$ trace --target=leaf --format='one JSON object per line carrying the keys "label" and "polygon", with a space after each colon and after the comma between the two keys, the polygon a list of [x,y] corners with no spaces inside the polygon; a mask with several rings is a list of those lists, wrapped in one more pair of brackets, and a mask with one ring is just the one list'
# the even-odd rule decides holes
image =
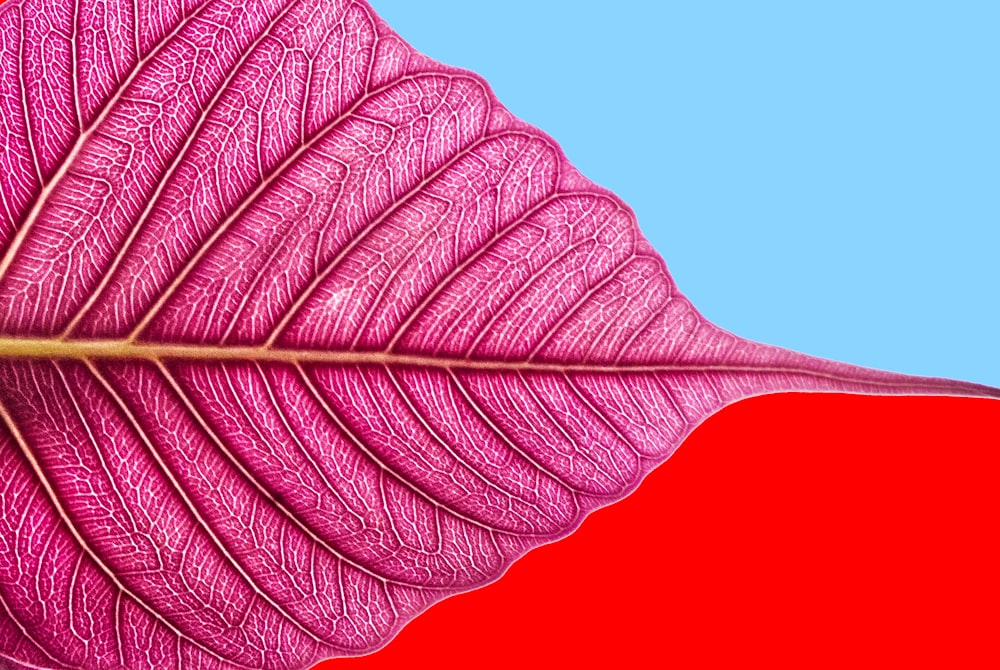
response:
{"label": "leaf", "polygon": [[570,533],[589,511],[624,497],[707,416],[740,398],[783,390],[999,395],[988,387],[860,369],[742,340],[708,323],[678,291],[625,204],[575,171],[552,140],[509,115],[477,76],[432,62],[405,45],[364,3],[206,0],[195,2],[20,0],[0,6],[0,164],[3,168],[0,238],[0,656],[20,668],[302,668],[322,658],[372,651],[434,601],[491,582],[527,550]]}

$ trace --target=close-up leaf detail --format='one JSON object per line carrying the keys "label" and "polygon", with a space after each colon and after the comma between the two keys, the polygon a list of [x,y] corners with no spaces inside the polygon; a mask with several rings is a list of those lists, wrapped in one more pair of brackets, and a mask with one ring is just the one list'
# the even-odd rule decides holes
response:
{"label": "close-up leaf detail", "polygon": [[492,582],[528,550],[571,533],[589,512],[625,497],[707,417],[738,399],[781,391],[1000,396],[990,387],[857,368],[741,339],[707,322],[680,293],[624,203],[574,170],[554,140],[510,115],[479,76],[429,60],[404,42],[363,1],[315,0],[8,0],[0,15],[0,666],[55,669],[234,668],[302,669],[324,658],[373,652],[433,602]]}

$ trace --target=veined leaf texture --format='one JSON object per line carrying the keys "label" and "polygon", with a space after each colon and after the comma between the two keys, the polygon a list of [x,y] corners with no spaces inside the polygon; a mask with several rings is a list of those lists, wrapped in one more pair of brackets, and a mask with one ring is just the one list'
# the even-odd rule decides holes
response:
{"label": "veined leaf texture", "polygon": [[552,140],[509,114],[480,78],[422,57],[361,2],[310,0],[16,0],[0,6],[0,250],[0,659],[24,668],[304,668],[323,658],[370,652],[431,603],[490,582],[526,551],[571,532],[589,511],[624,497],[707,416],[740,398],[786,390],[998,396],[990,387],[865,370],[742,340],[708,323],[679,292],[622,201],[577,173]]}

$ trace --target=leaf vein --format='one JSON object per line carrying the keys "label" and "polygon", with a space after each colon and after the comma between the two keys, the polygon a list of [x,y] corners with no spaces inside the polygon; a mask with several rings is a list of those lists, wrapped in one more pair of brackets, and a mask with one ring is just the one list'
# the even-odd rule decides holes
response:
{"label": "leaf vein", "polygon": [[[531,216],[559,198],[561,194],[554,192],[544,198],[535,205],[526,210],[523,214],[515,218],[505,227],[497,232],[488,242],[481,245],[470,255],[456,264],[449,274],[439,281],[434,286],[407,315],[400,325],[396,329],[393,337],[385,348],[386,353],[393,351],[399,342],[437,296],[445,294],[455,280],[484,255],[493,250],[498,243],[527,220]],[[466,314],[473,308],[474,303],[470,303],[464,312],[456,318],[456,322],[461,322]]]}
{"label": "leaf vein", "polygon": [[260,482],[254,477],[231,451],[201,415],[179,383],[162,362],[157,365],[161,374],[187,409],[190,415],[201,427],[203,431],[248,483],[258,490],[264,498],[317,544],[339,559],[379,581],[386,581],[386,577],[373,572],[363,565],[349,558],[317,535],[283,504]]}
{"label": "leaf vein", "polygon": [[[536,505],[500,487],[457,453],[451,445],[432,427],[427,419],[415,406],[413,401],[389,366],[384,366],[386,373],[398,393],[411,413],[432,438],[436,442],[447,451],[447,453],[488,487],[504,497],[518,500],[527,505],[552,522],[558,524],[557,520],[553,518]],[[519,514],[519,518],[530,526],[532,525],[532,519]]]}
{"label": "leaf vein", "polygon": [[[112,108],[146,65],[202,11],[208,6],[210,0],[202,0],[202,4],[196,7],[194,12],[179,23],[150,53],[147,57],[136,64],[129,76],[124,80],[87,127],[78,137],[74,145],[63,158],[53,175],[47,182],[40,182],[41,190],[32,207],[26,215],[9,247],[0,259],[0,282],[4,279],[18,252],[55,187],[66,174],[81,148],[93,132],[105,119]],[[31,122],[26,118],[26,124]]]}
{"label": "leaf vein", "polygon": [[114,585],[156,620],[177,636],[179,640],[182,638],[211,657],[226,664],[227,660],[216,652],[199,641],[187,635],[157,612],[154,608],[124,586],[113,571],[104,563],[86,541],[72,522],[63,505],[34,455],[31,448],[1,399],[0,401],[0,419],[5,423],[24,454],[61,519],[79,546]]}
{"label": "leaf vein", "polygon": [[121,245],[111,263],[103,273],[96,287],[91,291],[87,301],[81,306],[60,335],[60,339],[68,338],[103,293],[113,277],[115,272],[131,248],[162,195],[171,178],[184,162],[203,129],[205,124],[232,82],[255,53],[257,48],[267,37],[275,26],[289,13],[296,3],[290,1],[282,11],[278,12],[262,30],[261,34],[246,48],[243,55],[233,66],[229,74],[218,86],[182,145],[178,148],[166,170],[159,177],[157,187],[148,200],[146,206],[132,226],[128,236]]}
{"label": "leaf vein", "polygon": [[[578,503],[577,496],[590,494],[576,487],[541,463],[526,450],[517,444],[515,440],[496,424],[479,402],[474,399],[471,392],[461,381],[453,370],[449,370],[453,383],[474,411],[495,434],[515,452],[524,458],[540,471],[568,490],[573,495],[574,503]],[[574,519],[578,513],[578,506],[573,515]],[[572,442],[568,435],[566,437]]]}
{"label": "leaf vein", "polygon": [[[571,305],[563,313],[546,331],[529,354],[527,360],[533,360],[568,321],[587,305],[590,300],[603,288],[617,278],[631,262],[635,260],[636,256],[634,250],[629,256],[616,263],[613,269],[609,272],[594,285],[590,287]],[[526,324],[522,324],[521,333]]]}
{"label": "leaf vein", "polygon": [[116,392],[113,387],[92,362],[88,361],[87,366],[89,371],[100,383],[125,415],[161,472],[167,479],[176,494],[204,532],[250,589],[254,592],[290,623],[315,641],[328,645],[338,651],[344,651],[344,648],[331,644],[314,633],[302,622],[264,592],[250,576],[229,546],[214,530],[184,490],[173,471],[160,455],[121,395]]}
{"label": "leaf vein", "polygon": [[[437,509],[443,510],[449,515],[489,533],[493,532],[493,529],[463,515],[447,506],[442,505],[417,486],[386,465],[344,422],[340,416],[325,399],[313,383],[308,374],[300,364],[296,363],[296,367],[308,390],[323,410],[337,426],[344,437],[350,441],[376,465],[384,475],[390,477]],[[424,589],[423,585],[409,584],[409,586],[418,586]],[[506,531],[498,531],[509,535]]]}
{"label": "leaf vein", "polygon": [[328,134],[337,128],[348,119],[361,117],[356,112],[365,102],[401,83],[419,78],[426,75],[411,75],[394,80],[363,96],[348,110],[328,123],[307,142],[292,152],[272,170],[271,174],[241,200],[238,206],[217,226],[209,237],[201,243],[172,281],[160,294],[158,298],[147,310],[127,338],[130,342],[138,340],[169,299],[208,252],[239,218],[246,211],[251,208],[259,196],[267,190],[291,168],[294,164]]}

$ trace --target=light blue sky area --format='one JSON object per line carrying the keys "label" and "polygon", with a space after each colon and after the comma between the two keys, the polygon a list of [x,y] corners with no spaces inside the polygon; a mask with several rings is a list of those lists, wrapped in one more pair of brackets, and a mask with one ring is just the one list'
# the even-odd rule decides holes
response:
{"label": "light blue sky area", "polygon": [[436,59],[480,72],[511,111],[552,135],[583,174],[616,192],[635,209],[642,230],[664,257],[680,288],[709,319],[741,336],[847,362],[911,373],[959,378],[1000,386],[1000,38],[1000,2],[924,2],[918,1],[758,2],[555,2],[531,0],[479,3],[457,0],[373,0],[373,7],[411,44]]}

